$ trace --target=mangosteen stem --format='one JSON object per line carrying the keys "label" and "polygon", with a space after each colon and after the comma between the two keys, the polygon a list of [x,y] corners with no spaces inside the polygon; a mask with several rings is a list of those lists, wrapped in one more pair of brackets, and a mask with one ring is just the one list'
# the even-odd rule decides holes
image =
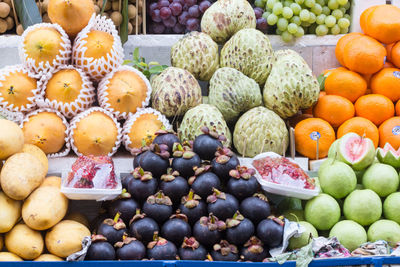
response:
{"label": "mangosteen stem", "polygon": [[136,215],[140,215],[141,210],[138,208],[136,210],[136,214],[135,212]]}
{"label": "mangosteen stem", "polygon": [[213,261],[213,259],[211,255],[209,254],[207,254],[207,258],[209,261]]}
{"label": "mangosteen stem", "polygon": [[144,171],[141,167],[139,170],[140,175],[143,176],[144,175]]}
{"label": "mangosteen stem", "polygon": [[194,191],[192,190],[190,190],[188,196],[188,200],[193,200],[194,195]]}
{"label": "mangosteen stem", "polygon": [[158,231],[155,231],[153,235],[153,241],[158,241],[159,240]]}
{"label": "mangosteen stem", "polygon": [[117,212],[114,218],[114,222],[117,223],[120,217],[121,213],[119,212]]}

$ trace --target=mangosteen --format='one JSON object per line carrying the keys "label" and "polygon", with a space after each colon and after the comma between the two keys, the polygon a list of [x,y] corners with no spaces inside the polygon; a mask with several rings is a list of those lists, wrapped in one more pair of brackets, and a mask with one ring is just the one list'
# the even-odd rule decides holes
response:
{"label": "mangosteen", "polygon": [[149,196],[146,201],[143,205],[143,212],[148,216],[154,219],[157,223],[161,224],[163,223],[171,216],[173,211],[172,207],[172,203],[171,199],[167,196],[165,196],[163,192],[161,191],[160,191],[154,195]]}
{"label": "mangosteen", "polygon": [[148,244],[147,248],[147,254],[149,259],[156,260],[176,260],[177,256],[177,249],[175,245],[171,242],[161,237],[158,237],[158,233],[156,233],[153,239],[153,241]]}
{"label": "mangosteen", "polygon": [[128,185],[128,190],[132,197],[141,202],[145,201],[148,197],[156,192],[158,184],[157,179],[153,177],[151,172],[145,171],[141,168],[139,167],[134,169],[132,173],[133,179],[131,179]]}
{"label": "mangosteen", "polygon": [[165,237],[168,240],[172,242],[177,246],[181,245],[185,237],[190,237],[192,233],[191,232],[191,227],[188,223],[188,220],[186,215],[185,214],[181,214],[179,208],[176,213],[177,214],[172,215],[169,220],[166,221],[161,228],[161,235]]}
{"label": "mangosteen", "polygon": [[215,131],[210,131],[208,127],[204,126],[200,129],[203,133],[203,134],[196,137],[193,144],[193,151],[199,155],[202,160],[212,160],[215,156],[216,151],[219,147],[223,147],[221,141],[226,141],[226,137],[224,136],[219,136],[217,132]]}
{"label": "mangosteen", "polygon": [[94,261],[101,260],[114,260],[116,255],[113,246],[109,243],[107,242],[107,238],[101,235],[92,235],[91,240],[92,238],[92,242],[87,251],[85,258],[85,260],[90,260]]}
{"label": "mangosteen", "polygon": [[96,234],[96,232],[99,227],[103,222],[106,219],[110,217],[106,211],[103,211],[103,209],[100,209],[99,214],[99,215],[94,218],[94,219],[90,221],[90,229],[93,230]]}
{"label": "mangosteen", "polygon": [[142,260],[146,255],[146,248],[143,244],[143,243],[132,237],[128,237],[123,240],[124,241],[118,242],[114,245],[117,249],[116,251],[117,259],[122,260]]}
{"label": "mangosteen", "polygon": [[139,209],[137,210],[135,215],[130,222],[130,226],[129,230],[130,236],[134,237],[145,244],[146,244],[153,240],[153,237],[155,232],[159,232],[159,227],[157,223],[154,219],[148,217],[147,218],[145,214],[141,214]]}
{"label": "mangosteen", "polygon": [[195,168],[195,176],[190,177],[189,179],[189,183],[196,194],[198,194],[201,198],[205,199],[214,192],[211,190],[214,188],[218,189],[221,189],[221,182],[217,175],[211,172],[211,167],[210,165],[206,165],[198,168]]}
{"label": "mangosteen", "polygon": [[207,251],[194,237],[190,237],[190,238],[185,237],[181,247],[178,249],[179,255],[181,260],[205,260],[207,256]]}
{"label": "mangosteen", "polygon": [[169,166],[169,159],[170,153],[167,151],[168,147],[164,145],[151,144],[149,150],[140,155],[138,162],[139,166],[145,171],[148,171],[152,173],[154,177],[159,178],[166,173]]}
{"label": "mangosteen", "polygon": [[242,200],[253,195],[258,191],[260,186],[256,178],[254,177],[255,171],[254,169],[249,169],[243,166],[237,166],[236,170],[231,170],[229,173],[230,177],[227,183],[227,189],[229,193],[235,196],[238,200]]}
{"label": "mangosteen", "polygon": [[145,147],[137,148],[133,148],[131,152],[134,157],[133,163],[133,167],[134,169],[138,167],[139,167],[139,162],[140,158],[144,153],[145,152],[149,150],[149,147],[147,146],[143,146]]}
{"label": "mangosteen", "polygon": [[274,248],[279,246],[282,242],[284,229],[284,224],[283,217],[275,218],[277,217],[271,216],[268,218],[263,220],[258,224],[257,229],[257,236],[264,244],[270,248]]}
{"label": "mangosteen", "polygon": [[245,217],[249,219],[256,225],[262,220],[270,216],[271,212],[267,197],[265,195],[261,194],[255,194],[254,196],[250,197],[247,198],[242,201],[240,205],[240,211]]}
{"label": "mangosteen", "polygon": [[252,236],[244,245],[242,249],[241,250],[241,257],[240,257],[242,261],[261,262],[266,258],[270,256],[268,252],[264,247],[264,243],[255,236]]}
{"label": "mangosteen", "polygon": [[201,163],[201,159],[200,158],[196,153],[191,150],[190,146],[186,145],[182,146],[181,144],[175,142],[173,152],[172,168],[177,171],[178,171],[181,176],[185,178],[188,178],[194,175],[195,171],[194,172],[194,167],[199,167]]}
{"label": "mangosteen", "polygon": [[153,142],[151,143],[160,145],[163,144],[168,146],[168,151],[171,155],[172,153],[174,143],[180,143],[180,141],[176,134],[173,131],[159,130],[155,133],[156,136],[153,141]]}
{"label": "mangosteen", "polygon": [[133,199],[131,197],[130,193],[126,192],[126,189],[124,188],[121,195],[115,200],[111,202],[111,203],[108,208],[108,213],[110,217],[115,217],[118,212],[120,213],[120,218],[123,220],[125,224],[129,224],[130,219],[135,215],[136,211],[139,207],[139,204]]}
{"label": "mangosteen", "polygon": [[221,231],[225,230],[226,226],[224,222],[219,220],[211,213],[208,217],[204,216],[199,219],[195,224],[193,228],[193,234],[196,239],[203,245],[207,247],[211,247],[220,241],[222,237]]}
{"label": "mangosteen", "polygon": [[221,240],[218,244],[214,244],[213,249],[211,252],[212,259],[215,261],[237,261],[239,258],[238,250],[236,246],[231,244],[229,244],[229,242],[225,240]]}
{"label": "mangosteen", "polygon": [[180,206],[179,207],[181,213],[186,215],[188,219],[189,224],[192,225],[198,221],[202,216],[206,216],[207,214],[207,206],[205,202],[201,200],[201,197],[195,194],[193,190],[190,190],[189,194],[186,196],[182,197]]}
{"label": "mangosteen", "polygon": [[102,235],[106,238],[109,243],[113,245],[115,243],[123,240],[123,236],[128,234],[127,233],[127,229],[125,224],[121,218],[120,220],[120,213],[117,213],[114,219],[110,219],[110,218],[104,220],[102,224],[101,223],[97,230],[97,234]]}
{"label": "mangosteen", "polygon": [[212,213],[217,217],[222,220],[225,220],[231,217],[235,214],[235,212],[239,210],[239,203],[237,199],[232,195],[222,192],[217,189],[213,188],[213,194],[207,197],[208,209],[208,213]]}
{"label": "mangosteen", "polygon": [[129,174],[123,177],[121,177],[121,180],[122,188],[127,190],[128,188],[129,183],[132,178],[133,180],[133,178],[132,174]]}
{"label": "mangosteen", "polygon": [[188,183],[186,179],[180,176],[178,171],[172,171],[172,169],[168,169],[168,174],[165,174],[161,176],[161,180],[162,180],[159,186],[160,190],[162,190],[166,196],[168,196],[174,204],[178,204],[183,196],[185,196],[189,191],[189,187]]}
{"label": "mangosteen", "polygon": [[241,245],[243,244],[254,234],[255,228],[253,224],[250,220],[246,218],[237,211],[232,218],[228,219],[227,218],[226,225],[227,229],[226,230],[226,237],[227,241],[235,245]]}
{"label": "mangosteen", "polygon": [[236,155],[228,148],[222,148],[220,147],[215,154],[215,158],[211,161],[212,170],[220,179],[224,181],[228,180],[230,176],[229,174],[230,170],[235,169],[239,165],[239,161]]}

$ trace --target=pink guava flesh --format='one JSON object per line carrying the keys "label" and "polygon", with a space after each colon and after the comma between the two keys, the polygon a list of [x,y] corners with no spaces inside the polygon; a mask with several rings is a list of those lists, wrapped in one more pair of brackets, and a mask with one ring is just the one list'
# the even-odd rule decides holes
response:
{"label": "pink guava flesh", "polygon": [[352,137],[346,140],[345,149],[346,147],[345,155],[347,160],[351,162],[357,162],[364,157],[364,156],[368,151],[369,147],[368,144],[367,139],[360,137]]}

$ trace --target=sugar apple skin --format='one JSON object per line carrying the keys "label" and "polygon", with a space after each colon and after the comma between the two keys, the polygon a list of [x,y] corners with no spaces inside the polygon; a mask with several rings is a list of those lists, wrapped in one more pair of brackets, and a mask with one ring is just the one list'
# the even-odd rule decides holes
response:
{"label": "sugar apple skin", "polygon": [[292,50],[280,50],[275,52],[276,61],[265,84],[263,91],[263,95],[264,105],[275,112],[284,119],[296,115],[300,109],[305,109],[310,107],[317,102],[320,90],[318,82],[311,70],[303,58],[296,52]]}
{"label": "sugar apple skin", "polygon": [[255,80],[259,85],[263,85],[266,81],[275,61],[275,55],[268,37],[261,32],[255,29],[242,29],[233,36],[226,42],[221,51],[220,62],[220,67],[229,67],[237,69],[247,76]]}
{"label": "sugar apple skin", "polygon": [[198,80],[209,81],[213,74],[219,68],[219,57],[218,44],[214,42],[210,36],[201,32],[194,31],[185,35],[185,36],[172,46],[171,51],[171,62],[172,66],[181,68],[186,70],[193,74]]}
{"label": "sugar apple skin", "polygon": [[183,118],[178,130],[178,133],[181,141],[187,141],[194,140],[196,136],[203,134],[201,130],[202,126],[206,126],[210,129],[214,129],[219,135],[223,135],[226,137],[227,141],[223,143],[226,146],[230,146],[232,138],[231,133],[221,113],[215,106],[208,104],[201,104],[187,111]]}
{"label": "sugar apple skin", "polygon": [[151,83],[152,87],[152,107],[168,117],[183,115],[191,108],[201,104],[202,100],[202,95],[200,85],[194,76],[186,70],[174,67],[169,67],[153,79]]}
{"label": "sugar apple skin", "polygon": [[225,42],[238,31],[245,28],[249,28],[256,29],[256,17],[253,9],[247,0],[219,0],[210,6],[203,15],[201,22],[201,30],[212,38],[216,43],[222,44]]}
{"label": "sugar apple skin", "polygon": [[284,121],[274,112],[262,106],[251,109],[241,116],[235,126],[233,136],[233,142],[236,149],[239,153],[246,157],[253,157],[261,153],[271,151],[280,154],[287,149],[289,142],[289,135]]}
{"label": "sugar apple skin", "polygon": [[209,103],[217,107],[221,112],[225,120],[229,123],[235,122],[241,113],[258,106],[262,105],[262,98],[259,86],[253,79],[249,78],[236,69],[224,67],[217,70],[211,78],[209,86]]}

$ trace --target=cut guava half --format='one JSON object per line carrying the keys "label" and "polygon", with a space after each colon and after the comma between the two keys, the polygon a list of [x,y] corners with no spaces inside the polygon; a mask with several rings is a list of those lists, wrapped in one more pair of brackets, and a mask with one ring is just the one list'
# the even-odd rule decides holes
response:
{"label": "cut guava half", "polygon": [[355,133],[349,133],[341,137],[337,149],[338,159],[351,166],[355,170],[362,170],[364,169],[373,163],[375,156],[375,148],[373,143],[371,139],[364,137],[360,136]]}
{"label": "cut guava half", "polygon": [[328,158],[335,158],[336,156],[338,145],[340,141],[340,139],[338,139],[334,141],[331,145],[328,152]]}
{"label": "cut guava half", "polygon": [[379,161],[379,162],[390,165],[393,167],[398,168],[400,168],[400,148],[397,150],[396,150],[392,147],[390,143],[386,143],[384,147],[382,148],[378,148],[377,151],[377,157]]}

